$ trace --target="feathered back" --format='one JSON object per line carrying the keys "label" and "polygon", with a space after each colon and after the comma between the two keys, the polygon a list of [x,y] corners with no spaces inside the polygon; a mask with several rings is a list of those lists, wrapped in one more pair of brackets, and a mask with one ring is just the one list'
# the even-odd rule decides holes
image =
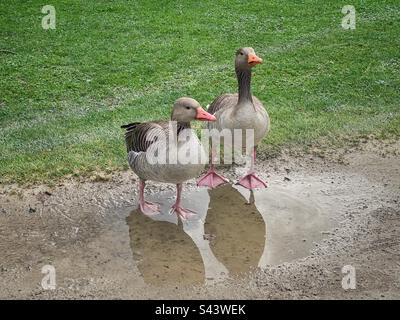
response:
{"label": "feathered back", "polygon": [[[169,121],[154,121],[150,122],[134,122],[120,127],[126,129],[125,136],[127,151],[129,154],[129,151],[142,152],[146,152],[150,145],[157,141],[162,137],[164,137],[168,139],[171,126]],[[179,134],[181,130],[186,128],[190,128],[190,124],[178,122],[177,125],[177,134]]]}
{"label": "feathered back", "polygon": [[143,122],[145,123],[136,122],[121,126],[121,127],[126,129],[125,135],[125,139],[127,150],[127,152],[131,151],[140,152],[146,152],[150,145],[158,140],[160,134],[164,134],[168,127],[167,123],[162,121],[158,122]]}

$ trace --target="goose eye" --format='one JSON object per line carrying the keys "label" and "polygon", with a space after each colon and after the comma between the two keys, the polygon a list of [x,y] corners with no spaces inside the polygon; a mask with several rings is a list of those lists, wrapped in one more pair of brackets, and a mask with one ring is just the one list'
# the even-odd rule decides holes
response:
{"label": "goose eye", "polygon": [[189,110],[191,108],[187,106],[186,109]]}
{"label": "goose eye", "polygon": [[242,52],[238,53],[242,56],[245,54]]}

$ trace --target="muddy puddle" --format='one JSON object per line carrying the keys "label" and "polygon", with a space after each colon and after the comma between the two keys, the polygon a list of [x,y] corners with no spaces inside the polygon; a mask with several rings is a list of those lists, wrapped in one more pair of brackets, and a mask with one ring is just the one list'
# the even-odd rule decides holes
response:
{"label": "muddy puddle", "polygon": [[296,197],[284,188],[270,188],[251,192],[241,187],[226,185],[213,190],[200,189],[185,192],[183,205],[197,212],[196,219],[182,222],[175,214],[170,215],[168,211],[174,200],[175,194],[170,191],[148,196],[149,200],[162,204],[162,214],[148,217],[133,209],[126,219],[129,230],[130,245],[134,262],[145,283],[158,286],[171,285],[178,283],[182,285],[220,282],[228,277],[243,275],[255,269],[283,263],[307,256],[318,241],[323,238],[323,231],[331,229],[335,223],[317,204],[308,198]]}

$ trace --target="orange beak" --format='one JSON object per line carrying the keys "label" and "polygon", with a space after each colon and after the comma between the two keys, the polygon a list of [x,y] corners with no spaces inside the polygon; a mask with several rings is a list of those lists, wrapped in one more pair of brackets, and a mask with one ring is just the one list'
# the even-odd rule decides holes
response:
{"label": "orange beak", "polygon": [[197,111],[196,118],[197,120],[204,121],[216,121],[216,117],[213,115],[205,111],[202,107],[199,107],[195,110]]}
{"label": "orange beak", "polygon": [[249,65],[253,66],[257,64],[260,64],[264,61],[255,54],[250,53],[248,56],[248,61]]}

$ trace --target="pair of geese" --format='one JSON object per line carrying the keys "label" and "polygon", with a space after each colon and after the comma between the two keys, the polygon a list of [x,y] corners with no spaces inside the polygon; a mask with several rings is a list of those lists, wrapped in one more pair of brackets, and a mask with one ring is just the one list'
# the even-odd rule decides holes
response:
{"label": "pair of geese", "polygon": [[[252,128],[254,136],[251,147],[251,164],[249,172],[237,182],[247,189],[264,188],[268,185],[255,175],[254,166],[257,145],[268,132],[270,123],[268,114],[260,101],[251,94],[251,70],[256,65],[262,63],[262,59],[257,56],[253,48],[246,47],[237,50],[235,60],[235,69],[239,86],[238,94],[224,94],[216,98],[206,112],[195,99],[186,97],[180,98],[174,103],[171,117],[171,121],[176,121],[176,126],[172,126],[170,121],[153,121],[141,123],[137,122],[122,126],[126,131],[125,136],[129,165],[139,178],[139,209],[143,214],[152,215],[160,213],[160,206],[145,200],[144,195],[145,181],[149,180],[176,184],[177,190],[176,202],[171,208],[170,213],[174,212],[184,220],[192,216],[196,212],[182,207],[181,203],[182,183],[188,180],[199,176],[204,169],[205,164],[179,161],[173,164],[169,163],[154,163],[150,161],[147,153],[153,152],[156,145],[160,152],[160,146],[164,148],[164,153],[168,153],[168,146],[162,139],[158,139],[161,133],[168,137],[172,134],[176,142],[178,158],[180,153],[185,153],[189,146],[191,150],[197,149],[204,153],[203,148],[195,133],[189,130],[194,135],[189,139],[180,139],[180,135],[184,134],[185,129],[190,129],[190,122],[196,120],[209,122],[208,128],[220,130],[227,129],[233,131],[239,128],[243,132]],[[216,172],[213,161],[215,156],[215,150],[212,145],[210,166],[206,174],[199,178],[197,185],[213,188],[229,181]]]}

